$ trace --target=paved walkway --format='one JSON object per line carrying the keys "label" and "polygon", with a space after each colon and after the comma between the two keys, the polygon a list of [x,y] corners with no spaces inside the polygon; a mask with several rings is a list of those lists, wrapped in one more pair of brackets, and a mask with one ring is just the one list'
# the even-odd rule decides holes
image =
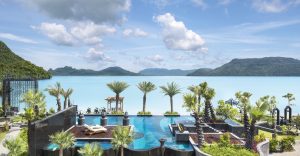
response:
{"label": "paved walkway", "polygon": [[8,149],[6,149],[3,145],[4,141],[7,140],[12,139],[17,137],[20,131],[20,127],[12,127],[8,133],[7,133],[5,137],[0,143],[0,156],[6,156],[8,153],[9,152]]}
{"label": "paved walkway", "polygon": [[296,144],[294,148],[295,148],[295,151],[290,152],[278,153],[271,154],[271,156],[300,156],[300,141],[298,140],[297,142],[296,140]]}

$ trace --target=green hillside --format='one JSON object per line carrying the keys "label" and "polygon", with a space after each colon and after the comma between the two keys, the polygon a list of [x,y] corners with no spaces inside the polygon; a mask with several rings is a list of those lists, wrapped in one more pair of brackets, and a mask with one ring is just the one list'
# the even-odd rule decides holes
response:
{"label": "green hillside", "polygon": [[300,60],[294,59],[295,58],[275,57],[267,57],[263,58],[259,58],[239,59],[233,59],[232,61],[212,70],[206,71],[208,72],[203,72],[203,70],[198,70],[188,75],[191,76],[300,76]]}
{"label": "green hillside", "polygon": [[35,65],[30,62],[25,60],[12,52],[6,45],[4,42],[0,41],[0,79],[2,79],[7,75],[11,76],[15,78],[32,78],[43,79],[47,79],[51,78],[51,74],[43,69],[42,67],[39,67]]}

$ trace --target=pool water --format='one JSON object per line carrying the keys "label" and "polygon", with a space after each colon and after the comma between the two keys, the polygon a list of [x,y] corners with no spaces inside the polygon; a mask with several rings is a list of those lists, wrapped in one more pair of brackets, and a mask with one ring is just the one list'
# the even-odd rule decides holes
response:
{"label": "pool water", "polygon": [[[187,151],[193,150],[192,146],[188,143],[180,142],[176,142],[175,139],[171,133],[168,125],[176,123],[187,120],[191,121],[195,120],[189,116],[174,117],[154,116],[150,117],[146,117],[130,116],[130,124],[134,126],[134,130],[135,136],[134,141],[129,146],[130,149],[138,150],[142,150],[149,149],[160,146],[159,139],[163,138],[166,139],[165,146],[170,148],[182,150],[189,150]],[[89,125],[93,125],[100,124],[100,116],[85,116],[85,123]],[[119,117],[113,116],[115,117],[108,117],[108,125],[122,125],[123,117]],[[107,143],[100,143],[103,148],[108,148],[112,146]],[[81,147],[87,142],[82,141],[75,143]]]}

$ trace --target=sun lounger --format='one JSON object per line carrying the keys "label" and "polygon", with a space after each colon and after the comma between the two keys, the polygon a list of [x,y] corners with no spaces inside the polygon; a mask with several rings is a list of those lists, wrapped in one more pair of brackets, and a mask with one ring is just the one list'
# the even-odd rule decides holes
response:
{"label": "sun lounger", "polygon": [[90,126],[85,124],[83,127],[85,127],[87,130],[87,134],[92,135],[93,134],[107,132],[107,129],[105,127],[98,125],[94,126]]}

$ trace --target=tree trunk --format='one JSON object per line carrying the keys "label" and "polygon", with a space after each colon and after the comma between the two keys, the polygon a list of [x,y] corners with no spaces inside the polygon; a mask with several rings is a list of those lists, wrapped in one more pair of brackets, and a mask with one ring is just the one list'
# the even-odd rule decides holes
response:
{"label": "tree trunk", "polygon": [[204,141],[203,130],[202,126],[201,125],[201,120],[198,113],[194,113],[194,116],[196,125],[196,129],[198,141],[198,144],[199,150],[202,146]]}
{"label": "tree trunk", "polygon": [[146,94],[144,94],[143,99],[143,111],[145,114],[146,108]]}
{"label": "tree trunk", "polygon": [[119,94],[117,92],[116,97],[116,112],[118,112],[118,108],[119,98]]}
{"label": "tree trunk", "polygon": [[171,115],[173,112],[173,100],[172,96],[170,96],[170,100],[171,110]]}
{"label": "tree trunk", "polygon": [[120,149],[121,153],[121,156],[124,156],[124,149],[121,145]]}
{"label": "tree trunk", "polygon": [[59,152],[59,156],[63,156],[63,149],[60,149]]}
{"label": "tree trunk", "polygon": [[68,108],[67,107],[67,98],[65,98],[64,103],[64,109]]}
{"label": "tree trunk", "polygon": [[209,101],[207,100],[205,100],[205,106],[204,119],[205,122],[209,122],[210,121],[209,108]]}
{"label": "tree trunk", "polygon": [[58,106],[57,111],[61,111],[61,105],[60,98],[57,98],[57,108]]}
{"label": "tree trunk", "polygon": [[253,144],[255,129],[255,125],[256,121],[254,118],[251,122],[251,124],[250,129],[248,133],[249,133],[247,136],[246,145],[245,143],[246,148],[250,150],[253,149]]}
{"label": "tree trunk", "polygon": [[211,117],[213,121],[216,121],[216,116],[212,105],[210,101],[209,100],[209,105]]}
{"label": "tree trunk", "polygon": [[243,117],[244,123],[244,132],[245,138],[248,138],[249,125],[249,121],[246,108],[244,108],[243,113],[244,113]]}
{"label": "tree trunk", "polygon": [[201,110],[201,108],[200,110],[201,98],[201,94],[199,94],[198,97],[198,103],[197,110],[199,114]]}
{"label": "tree trunk", "polygon": [[28,151],[30,151],[30,145],[31,147],[30,138],[29,130],[30,128],[31,122],[29,119],[28,121],[27,125],[28,123],[27,130],[27,139],[28,147]]}
{"label": "tree trunk", "polygon": [[71,107],[71,101],[69,97],[68,100],[68,107]]}

